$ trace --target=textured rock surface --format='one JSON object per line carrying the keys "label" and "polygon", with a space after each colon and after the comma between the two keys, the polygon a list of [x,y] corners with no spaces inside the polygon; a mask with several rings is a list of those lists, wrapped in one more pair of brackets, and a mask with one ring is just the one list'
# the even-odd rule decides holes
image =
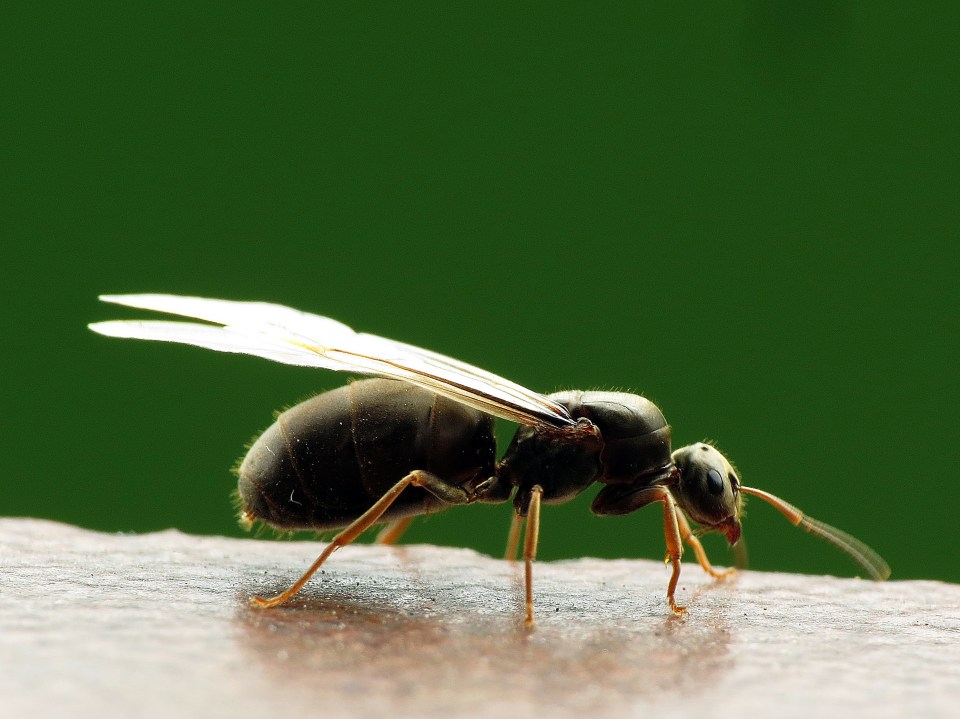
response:
{"label": "textured rock surface", "polygon": [[0,692],[3,715],[95,717],[400,716],[560,717],[581,716],[653,717],[728,716],[828,717],[868,711],[872,717],[957,716],[960,711],[960,587],[936,582],[875,582],[743,571],[734,581],[714,583],[688,561],[677,598],[691,610],[683,620],[671,617],[664,598],[667,570],[656,562],[583,560],[536,565],[537,628],[531,632],[522,627],[522,568],[465,550],[422,546],[399,547],[353,546],[338,552],[295,602],[276,610],[253,610],[247,597],[280,590],[299,575],[323,545],[189,536],[173,531],[137,536],[105,535],[41,520],[0,519]]}

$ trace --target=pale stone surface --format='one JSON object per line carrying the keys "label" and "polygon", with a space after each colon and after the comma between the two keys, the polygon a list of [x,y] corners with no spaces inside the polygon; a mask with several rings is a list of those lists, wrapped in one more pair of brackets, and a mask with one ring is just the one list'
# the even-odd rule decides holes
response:
{"label": "pale stone surface", "polygon": [[687,561],[677,598],[690,608],[685,619],[672,619],[664,598],[667,570],[656,562],[583,560],[536,565],[537,628],[531,632],[522,627],[522,567],[464,550],[423,546],[400,547],[356,546],[341,550],[291,605],[268,611],[248,607],[249,595],[281,590],[309,564],[323,545],[187,536],[175,531],[137,536],[106,535],[45,521],[0,519],[0,716],[112,717],[395,716],[560,717],[849,717],[960,716],[960,586],[934,582],[875,582],[743,571],[735,580],[716,584]]}

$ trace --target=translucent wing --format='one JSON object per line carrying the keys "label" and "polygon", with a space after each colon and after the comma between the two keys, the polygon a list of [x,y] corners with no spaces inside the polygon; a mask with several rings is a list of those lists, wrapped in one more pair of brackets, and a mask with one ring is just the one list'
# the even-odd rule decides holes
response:
{"label": "translucent wing", "polygon": [[90,329],[107,336],[175,342],[219,351],[254,355],[285,364],[316,367],[406,381],[488,413],[523,424],[559,428],[575,424],[565,409],[543,396],[506,379],[446,356],[374,335],[359,333],[332,319],[273,304],[157,294],[104,295],[99,298],[106,302],[203,320],[215,324],[203,324],[195,322],[119,320],[90,324]]}

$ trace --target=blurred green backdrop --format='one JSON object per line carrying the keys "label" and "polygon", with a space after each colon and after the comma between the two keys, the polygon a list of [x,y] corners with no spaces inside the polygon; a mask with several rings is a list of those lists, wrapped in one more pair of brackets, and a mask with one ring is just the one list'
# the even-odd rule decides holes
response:
{"label": "blurred green backdrop", "polygon": [[[537,389],[618,388],[642,392],[664,408],[679,445],[710,437],[735,460],[746,482],[773,492],[868,542],[889,560],[896,576],[960,580],[952,533],[958,497],[958,234],[960,61],[957,5],[819,2],[616,3],[610,4],[316,3],[4,3],[0,15],[0,173],[3,273],[1,514],[46,517],[109,531],[147,531],[174,526],[189,532],[239,534],[230,504],[231,465],[274,410],[345,381],[345,377],[182,347],[105,339],[85,330],[86,322],[135,314],[97,303],[97,293],[154,291],[282,302],[459,357]],[[595,518],[587,511],[591,490],[576,502],[544,511],[541,558],[663,556],[660,511],[652,508],[625,518]],[[854,574],[847,559],[755,502],[744,527],[754,568]],[[408,541],[467,546],[501,554],[510,511],[502,506],[457,509],[414,525]],[[708,544],[719,563],[731,561],[717,538]]]}

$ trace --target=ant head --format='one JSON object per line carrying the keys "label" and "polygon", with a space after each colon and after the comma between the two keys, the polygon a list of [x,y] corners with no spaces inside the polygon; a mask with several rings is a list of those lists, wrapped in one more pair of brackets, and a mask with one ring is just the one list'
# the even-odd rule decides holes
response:
{"label": "ant head", "polygon": [[699,443],[678,449],[672,453],[672,458],[680,472],[679,482],[670,488],[678,505],[689,517],[708,531],[718,531],[725,535],[731,546],[738,541],[741,531],[739,518],[741,510],[740,481],[732,465],[715,447],[705,443]]}

